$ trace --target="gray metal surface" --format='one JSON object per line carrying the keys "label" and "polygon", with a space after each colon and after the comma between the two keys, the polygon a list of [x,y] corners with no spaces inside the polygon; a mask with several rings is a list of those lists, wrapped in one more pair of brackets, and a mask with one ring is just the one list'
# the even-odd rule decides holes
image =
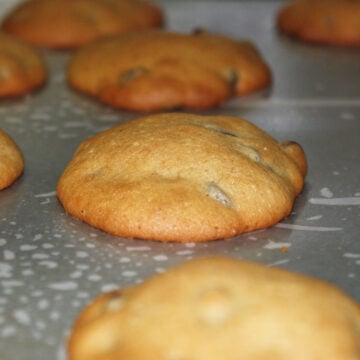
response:
{"label": "gray metal surface", "polygon": [[44,89],[24,99],[0,101],[0,126],[15,139],[25,154],[26,168],[24,175],[10,188],[0,192],[0,360],[64,359],[64,344],[72,323],[81,308],[100,292],[141,281],[149,276],[185,260],[207,254],[223,254],[302,272],[329,281],[360,301],[360,233],[359,229],[360,219],[360,49],[347,49],[306,45],[279,35],[274,28],[274,16],[281,2],[260,2],[164,2],[169,28],[184,31],[200,26],[236,37],[249,39],[255,42],[273,70],[274,82],[271,89],[244,99],[233,100],[219,109],[205,113],[230,114],[250,120],[280,140],[295,140],[302,144],[308,156],[309,170],[304,191],[297,200],[292,215],[274,227],[225,240],[200,244],[166,244],[119,238],[109,235],[65,215],[55,195],[57,180],[80,142],[86,137],[138,115],[108,108],[70,90],[65,83],[64,68],[70,54],[44,50],[51,78]]}

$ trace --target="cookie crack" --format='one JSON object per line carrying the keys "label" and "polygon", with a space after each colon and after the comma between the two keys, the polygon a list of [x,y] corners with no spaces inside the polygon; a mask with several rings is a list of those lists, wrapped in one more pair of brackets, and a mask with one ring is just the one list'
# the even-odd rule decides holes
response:
{"label": "cookie crack", "polygon": [[148,72],[149,71],[147,68],[143,67],[136,67],[123,72],[120,74],[119,83],[121,85],[123,85]]}

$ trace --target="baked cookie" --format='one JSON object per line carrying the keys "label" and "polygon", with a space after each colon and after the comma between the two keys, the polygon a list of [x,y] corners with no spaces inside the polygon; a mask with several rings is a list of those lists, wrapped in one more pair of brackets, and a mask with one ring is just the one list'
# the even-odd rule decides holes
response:
{"label": "baked cookie", "polygon": [[284,32],[307,42],[328,44],[333,45],[356,46],[360,45],[360,0],[295,0],[284,6],[280,11],[277,18],[278,27]]}
{"label": "baked cookie", "polygon": [[237,41],[224,36],[208,33],[204,31],[196,31],[192,35],[153,30],[139,33],[124,34],[101,39],[84,47],[77,52],[68,67],[68,81],[76,89],[97,98],[103,102],[112,106],[134,111],[154,111],[173,108],[206,109],[220,104],[234,95],[243,95],[256,91],[269,85],[271,77],[269,68],[253,45],[247,41]]}
{"label": "baked cookie", "polygon": [[0,97],[20,96],[40,87],[45,83],[47,76],[46,67],[42,57],[34,48],[14,37],[1,33],[0,34]]}
{"label": "baked cookie", "polygon": [[68,213],[93,226],[119,236],[164,241],[193,242],[231,237],[241,233],[273,225],[290,213],[295,198],[302,190],[306,168],[305,156],[300,146],[294,142],[278,143],[263,131],[246,121],[238,118],[223,116],[205,116],[177,113],[152,115],[121,124],[86,140],[81,144],[59,180],[57,188],[58,198]]}
{"label": "baked cookie", "polygon": [[2,26],[3,30],[36,45],[43,47],[63,49],[68,48],[75,48],[98,37],[111,34],[162,26],[164,20],[162,11],[157,5],[142,0],[29,0],[21,3],[8,14],[3,21]]}
{"label": "baked cookie", "polygon": [[240,360],[311,360],[354,360],[360,358],[360,307],[356,302],[333,286],[322,281],[283,270],[225,257],[209,257],[190,261],[177,266],[140,284],[101,295],[82,311],[73,327],[68,346],[69,360],[116,360],[120,359],[135,360],[141,359],[154,360]]}
{"label": "baked cookie", "polygon": [[24,167],[24,162],[22,154],[20,150],[14,141],[4,131],[0,129],[0,190],[1,190],[9,186],[20,176],[23,171]]}

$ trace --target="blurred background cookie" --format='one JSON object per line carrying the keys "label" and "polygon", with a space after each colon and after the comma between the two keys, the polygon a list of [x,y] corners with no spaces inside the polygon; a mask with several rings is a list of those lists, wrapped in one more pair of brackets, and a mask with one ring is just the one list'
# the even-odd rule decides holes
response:
{"label": "blurred background cookie", "polygon": [[60,178],[57,188],[58,197],[67,212],[93,226],[119,236],[153,240],[187,242],[212,240],[234,236],[241,233],[270,226],[289,215],[296,197],[302,189],[306,172],[306,158],[299,144],[293,142],[279,143],[257,127],[242,119],[225,116],[205,116],[177,113],[148,116],[121,124],[86,140],[82,143]]}
{"label": "blurred background cookie", "polygon": [[284,5],[280,11],[277,18],[277,23],[280,30],[301,40],[313,43],[320,43],[332,45],[355,46],[360,46],[360,1],[356,0],[296,0]]}
{"label": "blurred background cookie", "polygon": [[185,359],[202,360],[281,360],[327,360],[331,359],[352,360],[360,358],[359,338],[360,318],[359,304],[328,283],[302,275],[254,263],[236,260],[228,257],[216,257],[212,256],[186,262],[153,277],[140,284],[101,295],[82,311],[73,327],[68,348],[69,360],[118,359],[181,360]]}
{"label": "blurred background cookie", "polygon": [[42,56],[31,46],[16,38],[0,32],[0,97],[6,97],[23,95],[41,86],[45,83],[47,76],[46,67]]}
{"label": "blurred background cookie", "polygon": [[191,35],[161,31],[147,31],[115,36],[101,39],[85,46],[78,51],[70,62],[68,69],[68,79],[71,86],[78,90],[95,97],[105,103],[115,107],[136,111],[152,111],[173,108],[204,109],[219,105],[234,95],[245,95],[269,86],[271,80],[270,69],[254,46],[249,41],[239,41],[223,36],[200,31]]}
{"label": "blurred background cookie", "polygon": [[7,133],[0,129],[0,190],[1,190],[9,186],[22,174],[24,167],[24,162],[23,157],[21,151],[17,145]]}
{"label": "blurred background cookie", "polygon": [[74,48],[101,36],[116,33],[162,26],[164,19],[162,10],[151,2],[140,0],[30,0],[21,3],[10,12],[4,19],[2,25],[3,30],[38,46],[49,48]]}

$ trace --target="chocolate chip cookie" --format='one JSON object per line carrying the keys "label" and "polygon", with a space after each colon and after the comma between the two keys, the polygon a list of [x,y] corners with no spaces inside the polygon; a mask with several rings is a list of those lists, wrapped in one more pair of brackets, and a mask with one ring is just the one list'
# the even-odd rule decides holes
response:
{"label": "chocolate chip cookie", "polygon": [[89,138],[81,144],[59,180],[57,190],[59,199],[68,213],[93,226],[119,236],[152,240],[185,242],[202,241],[232,237],[238,234],[270,226],[289,215],[296,197],[302,189],[306,172],[306,159],[302,148],[295,142],[279,143],[253,124],[239,118],[224,116],[204,116],[180,113],[153,115],[129,121]]}
{"label": "chocolate chip cookie", "polygon": [[0,190],[1,190],[9,186],[22,174],[24,167],[24,160],[21,151],[17,145],[9,135],[4,131],[0,129]]}
{"label": "chocolate chip cookie", "polygon": [[58,49],[75,48],[94,39],[105,35],[162,26],[164,21],[163,11],[156,4],[141,0],[30,0],[22,2],[11,11],[4,19],[2,25],[3,30],[38,46]]}
{"label": "chocolate chip cookie", "polygon": [[16,38],[0,32],[0,97],[5,97],[20,96],[25,94],[40,87],[46,82],[47,74],[46,66],[43,59],[42,55],[36,51],[33,47]]}
{"label": "chocolate chip cookie", "polygon": [[295,0],[282,7],[277,18],[277,23],[280,30],[301,40],[313,43],[319,43],[331,45],[350,46],[360,46],[360,0]]}
{"label": "chocolate chip cookie", "polygon": [[68,79],[71,86],[78,90],[96,98],[105,103],[115,107],[135,111],[155,111],[174,108],[203,109],[214,107],[224,102],[233,96],[245,95],[267,87],[271,80],[270,69],[252,43],[202,31],[195,31],[192,35],[160,31],[161,30],[124,34],[102,39],[81,48],[70,62],[68,69]]}
{"label": "chocolate chip cookie", "polygon": [[335,287],[322,281],[302,275],[254,263],[236,260],[231,258],[214,256],[190,261],[179,265],[159,275],[155,275],[143,283],[101,295],[82,311],[74,325],[68,346],[69,360],[116,360],[120,359],[135,360],[141,359],[154,360],[256,360],[302,360],[306,359],[327,360],[332,359],[351,360],[360,359],[360,305]]}

